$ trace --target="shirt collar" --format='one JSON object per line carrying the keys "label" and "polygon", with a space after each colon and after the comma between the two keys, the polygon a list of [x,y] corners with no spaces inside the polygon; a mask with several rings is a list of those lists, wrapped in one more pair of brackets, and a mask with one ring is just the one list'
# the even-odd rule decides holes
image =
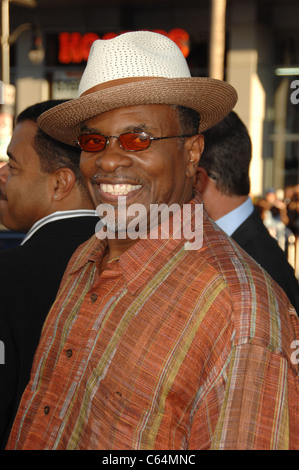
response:
{"label": "shirt collar", "polygon": [[24,238],[21,244],[22,245],[28,241],[32,236],[35,232],[45,225],[51,222],[59,220],[64,219],[75,217],[92,216],[96,216],[96,211],[94,210],[81,209],[79,210],[57,211],[39,220],[33,225]]}
{"label": "shirt collar", "polygon": [[[172,231],[172,216],[162,223],[160,227],[169,227],[169,237],[164,239],[161,237],[154,239],[150,235],[145,239],[141,239],[132,247],[120,256],[119,261],[122,268],[128,291],[133,294],[156,272],[161,269],[161,265],[165,265],[169,261],[176,256],[180,256],[187,248],[188,241],[185,237],[176,238]],[[71,271],[72,274],[82,268],[86,263],[90,262],[99,263],[104,255],[107,244],[107,240],[99,240],[94,236],[85,243],[84,252],[79,252]],[[195,215],[196,209],[199,204],[202,207],[202,201],[198,193],[187,205],[190,206],[190,219],[182,218],[181,232],[183,233],[183,226],[191,223],[191,227],[194,231]],[[196,235],[202,237],[203,224],[199,225]],[[207,213],[203,209],[203,218],[207,219]],[[183,209],[180,210],[181,214],[183,214]]]}
{"label": "shirt collar", "polygon": [[249,196],[246,201],[238,207],[222,217],[215,221],[218,226],[226,233],[230,236],[234,233],[237,228],[246,220],[253,211],[254,207],[252,201]]}

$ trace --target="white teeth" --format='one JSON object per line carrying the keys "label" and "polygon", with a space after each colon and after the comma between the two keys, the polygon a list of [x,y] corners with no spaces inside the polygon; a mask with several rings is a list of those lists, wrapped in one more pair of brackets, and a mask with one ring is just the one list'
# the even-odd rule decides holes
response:
{"label": "white teeth", "polygon": [[115,195],[126,195],[132,191],[134,191],[142,187],[140,186],[142,185],[121,184],[100,184],[100,189],[105,192],[108,193]]}

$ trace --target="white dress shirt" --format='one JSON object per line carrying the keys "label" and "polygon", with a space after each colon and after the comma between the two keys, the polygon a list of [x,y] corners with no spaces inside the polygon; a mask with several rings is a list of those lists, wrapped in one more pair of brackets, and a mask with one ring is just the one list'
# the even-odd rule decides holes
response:
{"label": "white dress shirt", "polygon": [[234,233],[237,228],[249,217],[254,210],[254,206],[250,197],[246,201],[238,207],[215,221],[218,226],[226,233],[230,236]]}

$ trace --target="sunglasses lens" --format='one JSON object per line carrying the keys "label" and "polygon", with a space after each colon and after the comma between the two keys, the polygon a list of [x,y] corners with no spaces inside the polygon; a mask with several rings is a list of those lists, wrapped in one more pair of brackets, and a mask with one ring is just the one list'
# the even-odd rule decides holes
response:
{"label": "sunglasses lens", "polygon": [[78,137],[78,141],[80,146],[83,151],[89,152],[93,152],[100,151],[104,149],[106,145],[106,139],[104,136],[97,134],[83,134]]}
{"label": "sunglasses lens", "polygon": [[144,132],[140,132],[142,133],[129,133],[123,134],[119,136],[119,141],[123,149],[128,150],[134,151],[143,150],[147,149],[149,147],[151,140],[149,135]]}

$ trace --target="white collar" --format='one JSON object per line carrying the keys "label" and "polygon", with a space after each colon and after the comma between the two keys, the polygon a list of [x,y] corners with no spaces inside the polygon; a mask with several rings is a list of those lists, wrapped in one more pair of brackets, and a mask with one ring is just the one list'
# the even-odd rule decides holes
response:
{"label": "white collar", "polygon": [[252,201],[249,196],[245,202],[235,209],[231,211],[214,222],[226,233],[231,236],[235,231],[249,216],[253,212],[254,208]]}
{"label": "white collar", "polygon": [[50,222],[74,217],[93,216],[97,216],[96,211],[94,210],[81,209],[79,210],[57,211],[37,221],[31,228],[26,235],[21,244],[22,245],[27,242],[29,238],[31,238],[34,233],[42,227]]}

